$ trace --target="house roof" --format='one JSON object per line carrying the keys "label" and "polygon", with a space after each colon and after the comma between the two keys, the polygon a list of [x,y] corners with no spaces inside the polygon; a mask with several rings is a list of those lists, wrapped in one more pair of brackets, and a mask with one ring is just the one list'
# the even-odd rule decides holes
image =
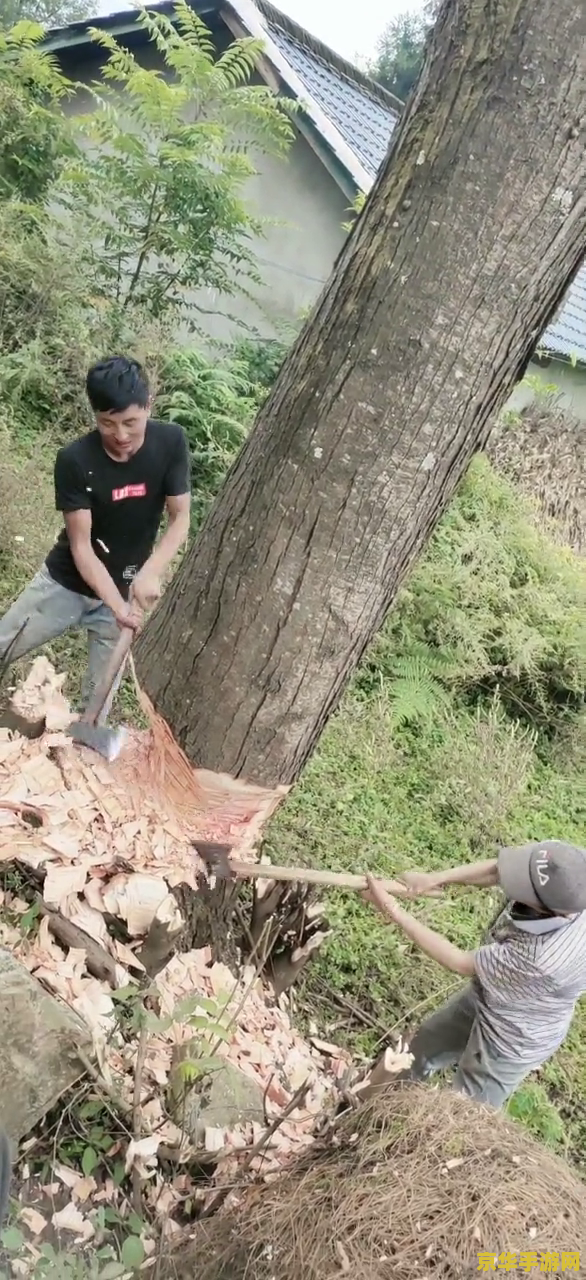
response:
{"label": "house roof", "polygon": [[338,55],[265,0],[255,0],[270,35],[310,92],[339,130],[373,180],[386,156],[391,135],[400,117],[403,103],[392,94]]}
{"label": "house roof", "polygon": [[[205,21],[212,15],[218,15],[235,34],[249,34],[263,39],[264,60],[278,86],[297,99],[302,107],[301,125],[340,185],[347,185],[348,177],[355,190],[369,192],[387,152],[392,134],[399,120],[403,103],[266,0],[189,0]],[[565,297],[557,314],[541,339],[540,348],[555,356],[574,362],[586,363],[586,265],[580,271]],[[48,32],[46,46],[55,52],[90,43],[89,28],[93,26],[119,36],[136,29],[138,12],[132,8]],[[172,15],[174,8],[173,0],[164,0],[151,6]]]}
{"label": "house roof", "polygon": [[556,316],[541,339],[540,347],[552,355],[557,355],[576,363],[586,364],[586,266],[583,266],[578,273],[568,291]]}

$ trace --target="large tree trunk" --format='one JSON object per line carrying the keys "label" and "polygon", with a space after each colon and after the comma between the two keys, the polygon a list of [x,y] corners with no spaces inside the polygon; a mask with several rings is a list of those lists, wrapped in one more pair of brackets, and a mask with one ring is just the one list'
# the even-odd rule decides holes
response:
{"label": "large tree trunk", "polygon": [[584,130],[586,13],[580,0],[447,0],[439,16],[422,76],[377,184],[320,300],[288,359],[198,538],[137,647],[140,677],[192,761],[267,785],[295,781],[358,662],[475,453],[485,441],[490,421],[520,375],[579,264],[586,244]]}

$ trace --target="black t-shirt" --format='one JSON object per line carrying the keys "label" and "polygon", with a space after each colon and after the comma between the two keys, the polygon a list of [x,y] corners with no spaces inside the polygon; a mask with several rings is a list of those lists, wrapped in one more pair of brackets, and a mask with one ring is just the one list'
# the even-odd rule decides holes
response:
{"label": "black t-shirt", "polygon": [[[190,491],[190,462],[187,442],[182,428],[176,424],[148,420],[143,446],[125,462],[114,461],[105,451],[98,430],[94,431],[59,450],[54,469],[56,509],[64,513],[90,509],[92,516],[91,542],[94,552],[105,565],[124,598],[128,597],[131,581],[150,555],[159,529],[167,497],[182,495]],[[46,566],[52,578],[67,589],[88,596],[96,595],[79,574],[73,559],[66,529],[63,529],[46,559]]]}

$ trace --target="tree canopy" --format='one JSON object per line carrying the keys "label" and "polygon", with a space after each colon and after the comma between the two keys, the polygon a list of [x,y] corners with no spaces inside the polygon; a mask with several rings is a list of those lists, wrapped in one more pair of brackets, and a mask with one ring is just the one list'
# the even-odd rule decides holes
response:
{"label": "tree canopy", "polygon": [[24,20],[30,20],[48,28],[64,26],[71,22],[78,21],[91,16],[95,13],[96,7],[94,0],[0,0],[0,28],[9,29]]}
{"label": "tree canopy", "polygon": [[376,57],[369,67],[370,74],[382,85],[402,100],[405,101],[417,80],[422,65],[426,36],[430,26],[431,16],[427,8],[421,14],[404,11],[387,24],[378,42]]}

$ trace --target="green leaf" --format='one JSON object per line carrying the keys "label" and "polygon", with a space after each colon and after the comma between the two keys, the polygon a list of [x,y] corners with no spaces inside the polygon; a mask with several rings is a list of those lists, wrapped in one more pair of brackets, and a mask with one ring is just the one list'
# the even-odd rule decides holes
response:
{"label": "green leaf", "polygon": [[138,1270],[144,1261],[145,1255],[144,1247],[140,1238],[133,1235],[126,1238],[122,1244],[121,1253],[121,1260],[125,1269]]}
{"label": "green leaf", "polygon": [[81,1119],[86,1120],[95,1119],[103,1111],[103,1103],[98,1099],[90,1099],[80,1107],[78,1114]]}
{"label": "green leaf", "polygon": [[18,1253],[21,1249],[24,1243],[24,1237],[20,1230],[14,1226],[10,1226],[3,1230],[0,1237],[1,1243],[6,1250],[11,1253]]}
{"label": "green leaf", "polygon": [[124,1274],[125,1268],[123,1264],[117,1261],[109,1262],[99,1271],[99,1280],[117,1280],[117,1278]]}
{"label": "green leaf", "polygon": [[139,990],[137,986],[133,984],[131,984],[111,992],[111,998],[115,1001],[122,1003],[130,1001],[137,996]]}
{"label": "green leaf", "polygon": [[28,933],[39,914],[40,908],[38,903],[33,903],[25,913],[20,918],[20,928],[23,933]]}
{"label": "green leaf", "polygon": [[81,1163],[83,1172],[85,1176],[90,1176],[100,1161],[95,1149],[89,1146],[84,1149]]}

